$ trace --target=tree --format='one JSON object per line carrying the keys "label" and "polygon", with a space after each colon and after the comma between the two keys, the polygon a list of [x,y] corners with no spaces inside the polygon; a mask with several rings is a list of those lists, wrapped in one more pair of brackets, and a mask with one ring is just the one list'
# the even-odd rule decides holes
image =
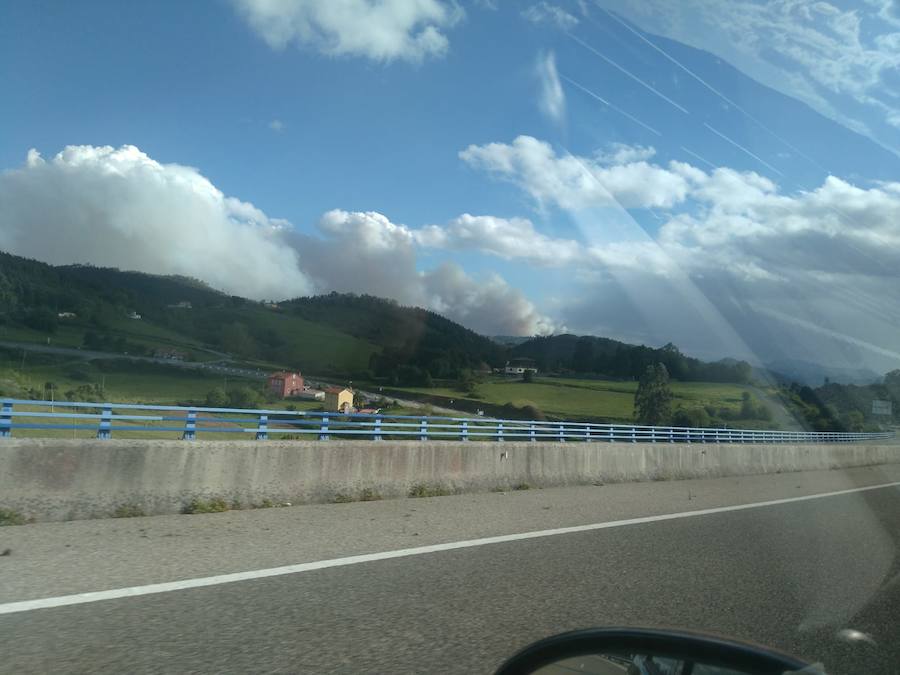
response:
{"label": "tree", "polygon": [[710,416],[704,408],[694,408],[690,409],[678,408],[675,412],[672,418],[672,425],[679,427],[704,428],[709,427],[711,423]]}
{"label": "tree", "polygon": [[594,358],[594,346],[591,337],[580,337],[575,346],[572,362],[572,369],[577,372],[582,373],[586,373],[592,370]]}
{"label": "tree", "polygon": [[261,396],[259,392],[247,386],[233,389],[228,392],[229,406],[236,408],[259,408],[261,401]]}
{"label": "tree", "polygon": [[887,373],[884,377],[884,385],[895,399],[900,400],[900,370],[894,370]]}
{"label": "tree", "polygon": [[245,357],[250,357],[254,355],[256,350],[255,342],[249,333],[246,326],[240,322],[234,322],[224,327],[221,336],[221,343],[224,350],[234,355]]}
{"label": "tree", "polygon": [[523,376],[523,383],[534,383],[534,371],[529,369],[525,369]]}
{"label": "tree", "polygon": [[229,402],[225,389],[220,386],[209,391],[206,396],[206,406],[211,407],[226,407]]}
{"label": "tree", "polygon": [[663,364],[658,363],[647,366],[637,388],[634,406],[636,423],[655,426],[663,425],[669,422],[671,418],[672,393],[669,384],[669,378],[667,370]]}
{"label": "tree", "polygon": [[466,368],[461,370],[457,385],[457,389],[465,393],[471,393],[475,391],[477,386],[477,381],[471,370]]}
{"label": "tree", "polygon": [[755,417],[756,410],[750,393],[745,390],[742,394],[742,401],[740,417],[743,419],[751,419]]}

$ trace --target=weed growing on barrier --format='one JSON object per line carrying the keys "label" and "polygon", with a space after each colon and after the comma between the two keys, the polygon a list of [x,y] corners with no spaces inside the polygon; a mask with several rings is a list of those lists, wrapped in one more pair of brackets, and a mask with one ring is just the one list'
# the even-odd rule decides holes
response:
{"label": "weed growing on barrier", "polygon": [[382,495],[371,488],[365,488],[361,491],[359,501],[376,501],[382,499]]}
{"label": "weed growing on barrier", "polygon": [[354,501],[353,497],[347,493],[336,493],[333,499],[333,503],[349,503]]}
{"label": "weed growing on barrier", "polygon": [[113,518],[122,518],[143,517],[147,515],[141,506],[134,504],[124,504],[117,506],[113,513]]}
{"label": "weed growing on barrier", "polygon": [[529,484],[524,482],[518,484],[513,487],[513,490],[519,491],[524,490],[530,490],[532,486]]}
{"label": "weed growing on barrier", "polygon": [[438,484],[433,485],[421,484],[415,484],[410,489],[408,496],[414,498],[428,497],[447,496],[453,494],[453,491],[446,487]]}
{"label": "weed growing on barrier", "polygon": [[27,523],[26,518],[20,513],[14,510],[8,509],[0,509],[0,526],[12,526],[23,525]]}
{"label": "weed growing on barrier", "polygon": [[192,499],[190,503],[184,507],[182,513],[187,514],[212,513],[224,512],[229,510],[229,505],[222,497],[217,497],[207,500],[196,498]]}

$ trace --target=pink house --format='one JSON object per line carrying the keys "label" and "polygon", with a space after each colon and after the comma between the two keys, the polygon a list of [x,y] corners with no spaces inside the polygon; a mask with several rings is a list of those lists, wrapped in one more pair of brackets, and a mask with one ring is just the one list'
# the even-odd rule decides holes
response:
{"label": "pink house", "polygon": [[268,378],[267,385],[270,391],[276,394],[282,398],[293,396],[303,391],[304,381],[301,373],[292,373],[284,371],[280,371],[271,374]]}

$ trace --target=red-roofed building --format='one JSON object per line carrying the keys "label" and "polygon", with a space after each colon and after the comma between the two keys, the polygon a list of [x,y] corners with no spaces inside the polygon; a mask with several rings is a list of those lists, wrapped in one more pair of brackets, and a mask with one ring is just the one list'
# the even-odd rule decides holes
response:
{"label": "red-roofed building", "polygon": [[270,391],[283,398],[293,396],[303,392],[304,382],[302,375],[299,373],[293,373],[285,371],[279,371],[271,374],[268,378],[267,385]]}

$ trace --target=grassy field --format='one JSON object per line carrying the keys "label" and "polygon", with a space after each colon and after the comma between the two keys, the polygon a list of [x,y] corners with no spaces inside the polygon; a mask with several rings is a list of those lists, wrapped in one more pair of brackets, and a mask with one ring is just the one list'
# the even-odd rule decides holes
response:
{"label": "grassy field", "polygon": [[[378,350],[376,346],[326,325],[312,322],[293,315],[253,305],[241,309],[233,316],[256,331],[289,337],[289,343],[279,353],[288,362],[302,369],[320,372],[353,372],[368,369],[370,355]],[[83,346],[85,332],[91,330],[115,337],[124,337],[129,343],[144,346],[151,351],[177,349],[188,354],[189,360],[206,361],[218,359],[215,345],[204,345],[193,338],[147,320],[133,320],[123,317],[108,320],[109,325],[102,330],[94,329],[79,319],[61,321],[53,334],[19,326],[0,325],[0,340],[34,343],[59,347],[76,348]],[[210,325],[221,325],[221,318],[214,310],[199,310],[194,310],[194,318]],[[266,364],[283,368],[286,364]]]}
{"label": "grassy field", "polygon": [[263,329],[269,329],[283,335],[291,335],[291,343],[294,347],[292,360],[296,361],[301,369],[315,371],[341,370],[346,372],[361,371],[369,368],[369,358],[378,348],[365,340],[359,339],[326,325],[312,322],[290,314],[281,313],[261,308],[253,308],[252,315],[248,315],[256,327]]}
{"label": "grassy field", "polygon": [[[123,360],[89,361],[45,354],[28,353],[23,363],[17,355],[11,358],[6,350],[0,353],[0,395],[15,397],[22,396],[24,390],[37,389],[43,392],[46,383],[53,382],[57,392],[56,397],[61,398],[64,392],[86,384],[97,384],[102,387],[108,400],[119,402],[173,404],[178,402],[203,400],[211,389],[225,385],[224,377],[206,371],[189,369],[166,365]],[[262,381],[228,376],[228,388],[239,386],[260,387]]]}
{"label": "grassy field", "polygon": [[[634,396],[638,383],[603,380],[583,380],[564,378],[538,378],[533,383],[495,378],[479,384],[473,396],[451,387],[417,388],[398,388],[413,393],[484,402],[501,405],[511,403],[518,407],[532,405],[553,417],[573,420],[595,418],[629,421],[633,419]],[[771,396],[770,392],[747,385],[693,382],[673,382],[671,386],[674,398],[673,407],[695,408],[709,405],[739,410],[743,393],[748,390],[755,398],[768,404],[775,414],[773,422],[757,420],[737,420],[729,426],[769,427],[775,422],[783,428],[793,428],[792,421],[781,413],[781,406]]]}

